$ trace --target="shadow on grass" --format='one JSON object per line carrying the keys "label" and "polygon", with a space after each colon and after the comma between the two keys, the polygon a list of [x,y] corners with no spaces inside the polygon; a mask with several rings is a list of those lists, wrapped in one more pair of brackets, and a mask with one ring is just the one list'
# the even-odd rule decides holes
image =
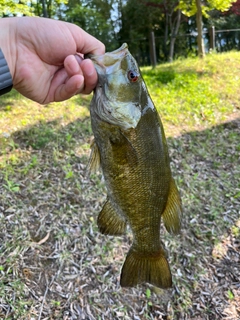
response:
{"label": "shadow on grass", "polygon": [[10,90],[12,91],[4,95],[0,96],[0,110],[4,110],[9,111],[9,110],[12,106],[16,105],[16,103],[17,99],[21,99],[21,95],[17,91],[13,89],[14,90]]}
{"label": "shadow on grass", "polygon": [[[87,117],[84,121],[76,121],[62,128],[59,120],[28,128],[13,135],[14,148],[6,149],[5,156],[13,152],[19,161],[9,158],[0,175],[2,181],[0,203],[2,224],[4,229],[0,236],[3,245],[0,251],[0,264],[7,270],[12,258],[11,253],[20,242],[29,244],[29,236],[32,241],[38,241],[45,238],[47,232],[51,233],[48,240],[42,242],[39,256],[35,256],[34,249],[25,249],[14,260],[15,268],[20,270],[24,265],[31,264],[37,270],[45,267],[49,277],[59,274],[58,287],[47,294],[48,301],[57,300],[63,307],[58,309],[62,316],[67,312],[73,316],[72,302],[81,307],[82,313],[88,318],[90,310],[94,318],[106,316],[110,319],[116,318],[118,310],[124,306],[123,315],[132,319],[136,315],[141,316],[144,308],[144,317],[158,317],[160,311],[165,317],[170,315],[169,306],[177,319],[219,319],[231,311],[236,320],[240,314],[237,307],[239,299],[240,223],[239,219],[240,193],[239,178],[240,172],[239,151],[240,119],[219,125],[203,131],[189,132],[177,138],[168,138],[173,174],[181,191],[184,208],[183,225],[181,235],[175,238],[163,232],[163,241],[167,243],[170,263],[173,275],[174,288],[166,304],[163,300],[163,293],[152,291],[151,297],[145,298],[146,287],[135,289],[118,289],[120,267],[124,260],[124,256],[131,242],[129,236],[121,240],[99,235],[96,224],[96,218],[104,200],[104,189],[98,176],[86,179],[84,172],[87,163],[91,133],[90,121]],[[34,292],[32,308],[40,310],[36,297],[43,296],[48,284],[41,280],[37,288],[28,281],[24,283]],[[46,303],[45,317],[57,307]],[[71,282],[71,299],[66,300],[64,293],[68,294]],[[67,251],[67,259],[59,261],[61,255]],[[70,275],[65,279],[59,275],[64,272]],[[56,258],[48,258],[48,269],[45,261],[47,256]],[[5,273],[5,283],[10,275]],[[109,310],[109,298],[113,307]],[[80,259],[82,267],[77,269]],[[24,161],[21,160],[21,154],[25,155]],[[79,291],[81,286],[81,294],[73,294]],[[34,280],[40,278],[39,272]],[[14,187],[19,189],[11,189],[11,182]],[[136,296],[142,297],[137,302]],[[100,292],[106,292],[101,297]]]}
{"label": "shadow on grass", "polygon": [[142,72],[143,78],[149,82],[149,84],[152,83],[166,84],[171,83],[175,81],[181,84],[181,82],[187,83],[193,80],[195,80],[207,75],[210,77],[215,73],[208,71],[200,71],[196,72],[196,68],[189,68],[185,70],[183,71],[185,72],[176,71],[176,66],[172,67],[171,66],[167,67],[165,65],[165,67],[159,70],[160,69],[155,69],[143,70]]}

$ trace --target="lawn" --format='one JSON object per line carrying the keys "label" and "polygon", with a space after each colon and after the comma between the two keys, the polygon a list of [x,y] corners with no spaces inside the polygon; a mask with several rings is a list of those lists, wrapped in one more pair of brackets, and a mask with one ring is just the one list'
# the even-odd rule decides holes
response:
{"label": "lawn", "polygon": [[178,60],[171,64],[158,65],[155,69],[143,68],[142,72],[150,93],[162,119],[168,140],[172,171],[181,193],[184,210],[182,231],[176,238],[166,233],[163,226],[161,230],[162,239],[168,252],[168,257],[173,276],[173,289],[163,290],[145,284],[132,289],[119,287],[119,278],[122,264],[131,245],[132,237],[129,231],[122,237],[103,236],[99,233],[96,222],[98,214],[106,198],[106,191],[100,172],[89,177],[86,173],[92,135],[89,113],[90,96],[77,96],[65,102],[42,106],[24,98],[15,91],[0,98],[0,302],[0,319],[34,320],[53,319],[125,319],[129,320],[156,319],[172,320],[179,319],[221,319],[236,320],[240,318],[240,131],[240,52],[208,55],[205,60],[191,59]]}

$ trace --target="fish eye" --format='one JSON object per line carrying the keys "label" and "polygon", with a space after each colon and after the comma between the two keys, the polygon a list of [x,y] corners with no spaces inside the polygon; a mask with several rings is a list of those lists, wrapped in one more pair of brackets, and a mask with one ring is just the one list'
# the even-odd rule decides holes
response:
{"label": "fish eye", "polygon": [[130,81],[131,82],[136,82],[138,80],[139,76],[135,71],[130,70],[128,73],[128,78]]}

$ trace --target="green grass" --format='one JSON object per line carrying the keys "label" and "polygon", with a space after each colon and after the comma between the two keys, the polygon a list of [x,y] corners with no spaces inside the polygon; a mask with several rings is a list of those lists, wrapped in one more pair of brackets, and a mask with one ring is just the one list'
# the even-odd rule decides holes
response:
{"label": "green grass", "polygon": [[168,235],[162,227],[161,234],[166,247],[173,276],[174,289],[166,291],[146,285],[131,289],[119,287],[119,273],[132,239],[131,232],[122,237],[110,237],[99,234],[97,226],[97,216],[105,200],[105,186],[100,174],[85,175],[92,135],[88,108],[91,97],[77,96],[65,102],[42,106],[24,98],[14,91],[0,98],[0,319],[67,319],[145,319],[226,319],[238,319],[240,298],[239,283],[240,199],[240,164],[239,160],[240,112],[239,76],[240,72],[240,53],[233,53],[207,55],[206,60],[190,59],[176,61],[172,64],[159,65],[156,69],[143,68],[143,74],[152,97],[161,116],[168,139],[172,170],[182,196],[184,211],[182,233],[176,237]]}
{"label": "green grass", "polygon": [[237,51],[230,54],[208,55],[204,61],[197,58],[192,58],[176,61],[171,64],[158,65],[155,69],[147,68],[143,68],[143,75],[156,107],[162,117],[164,123],[170,123],[176,126],[187,129],[196,129],[196,127],[205,127],[216,124],[227,119],[230,115],[239,111],[240,89],[239,91],[240,73],[240,55]]}

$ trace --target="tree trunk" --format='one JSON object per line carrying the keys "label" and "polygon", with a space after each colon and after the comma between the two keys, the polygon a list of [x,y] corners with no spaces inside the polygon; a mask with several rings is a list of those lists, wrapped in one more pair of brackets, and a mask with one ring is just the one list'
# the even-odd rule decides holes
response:
{"label": "tree trunk", "polygon": [[204,58],[205,54],[204,44],[203,37],[203,30],[202,15],[201,0],[196,0],[196,4],[197,10],[196,19],[198,35],[197,39],[198,47],[198,55],[200,58]]}
{"label": "tree trunk", "polygon": [[170,47],[169,54],[169,61],[172,62],[173,60],[174,51],[174,47],[176,39],[180,25],[181,17],[181,12],[178,8],[177,13],[177,15],[175,23],[174,22],[172,27],[171,34]]}
{"label": "tree trunk", "polygon": [[168,33],[169,17],[167,11],[165,14],[165,25],[164,38],[163,49],[164,57],[167,61],[168,50],[167,50],[168,34]]}
{"label": "tree trunk", "polygon": [[42,4],[43,13],[43,17],[47,17],[46,18],[48,17],[47,13],[45,0],[41,0]]}

